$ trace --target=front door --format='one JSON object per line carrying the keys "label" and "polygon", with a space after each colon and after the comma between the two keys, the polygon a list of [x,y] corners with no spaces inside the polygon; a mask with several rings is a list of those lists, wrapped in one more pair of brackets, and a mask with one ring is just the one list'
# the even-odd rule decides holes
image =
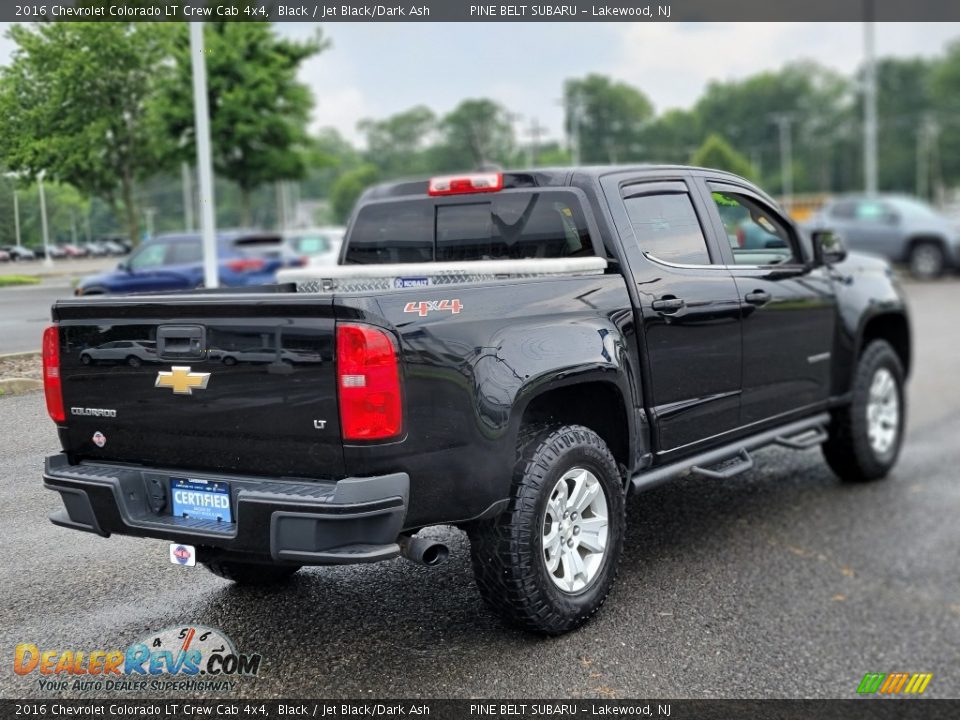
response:
{"label": "front door", "polygon": [[742,308],[743,372],[740,424],[744,426],[777,418],[826,401],[830,391],[831,354],[834,342],[836,307],[835,290],[825,267],[811,267],[811,250],[803,244],[793,224],[766,200],[749,188],[731,182],[725,178],[711,180],[708,176],[700,187],[705,199],[709,198],[716,235],[728,239],[723,250],[736,284]]}

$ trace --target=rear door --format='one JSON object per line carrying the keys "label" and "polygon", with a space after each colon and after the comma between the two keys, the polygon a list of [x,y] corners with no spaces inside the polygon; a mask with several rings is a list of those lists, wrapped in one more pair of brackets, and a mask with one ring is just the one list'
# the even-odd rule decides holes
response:
{"label": "rear door", "polygon": [[[332,297],[284,295],[210,295],[174,297],[104,298],[61,301],[54,309],[60,327],[61,369],[67,418],[64,445],[73,457],[144,464],[153,467],[284,476],[333,477],[343,473],[334,358],[335,326]],[[113,343],[131,343],[153,352],[119,354],[109,362],[89,361],[90,349]]]}
{"label": "rear door", "polygon": [[139,293],[191,289],[196,288],[202,282],[202,268],[200,261],[202,253],[199,236],[176,236],[172,235],[157,238],[145,243],[131,255],[130,259],[125,263],[125,270],[118,274],[115,293]]}
{"label": "rear door", "polygon": [[729,242],[721,249],[736,283],[742,310],[743,380],[741,407],[741,425],[747,425],[773,419],[824,402],[829,396],[831,360],[835,329],[836,295],[826,268],[810,266],[812,250],[788,220],[764,198],[747,186],[731,182],[727,177],[711,178],[707,176],[697,181],[710,208],[714,233],[719,237],[730,238],[730,226],[734,224],[754,239],[747,248]]}
{"label": "rear door", "polygon": [[740,306],[736,285],[730,272],[723,266],[721,252],[712,234],[704,231],[706,211],[686,172],[679,171],[669,176],[642,172],[610,174],[601,180],[625,252],[629,273],[639,292],[638,322],[643,326],[641,354],[644,360],[645,397],[657,428],[659,451],[669,451],[713,438],[736,428],[739,420],[741,365]]}

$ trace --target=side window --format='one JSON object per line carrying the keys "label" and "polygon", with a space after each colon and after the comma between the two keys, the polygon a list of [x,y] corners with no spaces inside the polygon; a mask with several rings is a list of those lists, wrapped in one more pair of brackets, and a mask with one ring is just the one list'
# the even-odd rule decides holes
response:
{"label": "side window", "polygon": [[791,232],[778,217],[748,196],[724,191],[712,191],[711,196],[716,205],[724,226],[735,264],[746,265],[770,265],[800,262],[791,242]]}
{"label": "side window", "polygon": [[170,248],[169,261],[169,265],[178,265],[198,263],[202,261],[202,244],[198,241],[187,240],[174,243]]}
{"label": "side window", "polygon": [[856,203],[852,201],[839,201],[831,208],[829,213],[832,217],[840,219],[853,219],[856,214]]}
{"label": "side window", "polygon": [[129,263],[132,270],[143,270],[161,266],[165,264],[167,245],[163,243],[157,242],[143,246],[131,259]]}
{"label": "side window", "polygon": [[893,214],[889,207],[880,201],[860,201],[856,208],[856,219],[865,222],[878,223],[887,222]]}
{"label": "side window", "polygon": [[711,263],[704,235],[690,198],[686,193],[672,193],[646,195],[628,198],[624,201],[633,231],[641,250],[655,259],[677,264],[707,265]]}

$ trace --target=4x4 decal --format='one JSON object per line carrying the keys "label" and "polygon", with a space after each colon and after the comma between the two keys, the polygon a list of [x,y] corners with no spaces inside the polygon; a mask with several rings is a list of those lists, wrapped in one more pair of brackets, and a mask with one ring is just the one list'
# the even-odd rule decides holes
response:
{"label": "4x4 decal", "polygon": [[460,313],[463,308],[462,302],[458,299],[449,300],[439,300],[412,302],[407,303],[404,308],[404,313],[417,313],[420,317],[424,317],[433,311],[448,311],[455,315]]}

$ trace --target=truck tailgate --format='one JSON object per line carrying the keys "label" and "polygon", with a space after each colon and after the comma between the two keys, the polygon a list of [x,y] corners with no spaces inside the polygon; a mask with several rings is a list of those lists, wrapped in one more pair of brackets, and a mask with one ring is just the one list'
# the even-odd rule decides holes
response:
{"label": "truck tailgate", "polygon": [[75,458],[137,463],[158,467],[314,478],[342,476],[344,464],[338,415],[335,367],[335,326],[332,297],[273,294],[236,296],[199,295],[69,300],[56,304],[53,315],[60,328],[61,372],[66,423],[60,434],[66,450]]}

